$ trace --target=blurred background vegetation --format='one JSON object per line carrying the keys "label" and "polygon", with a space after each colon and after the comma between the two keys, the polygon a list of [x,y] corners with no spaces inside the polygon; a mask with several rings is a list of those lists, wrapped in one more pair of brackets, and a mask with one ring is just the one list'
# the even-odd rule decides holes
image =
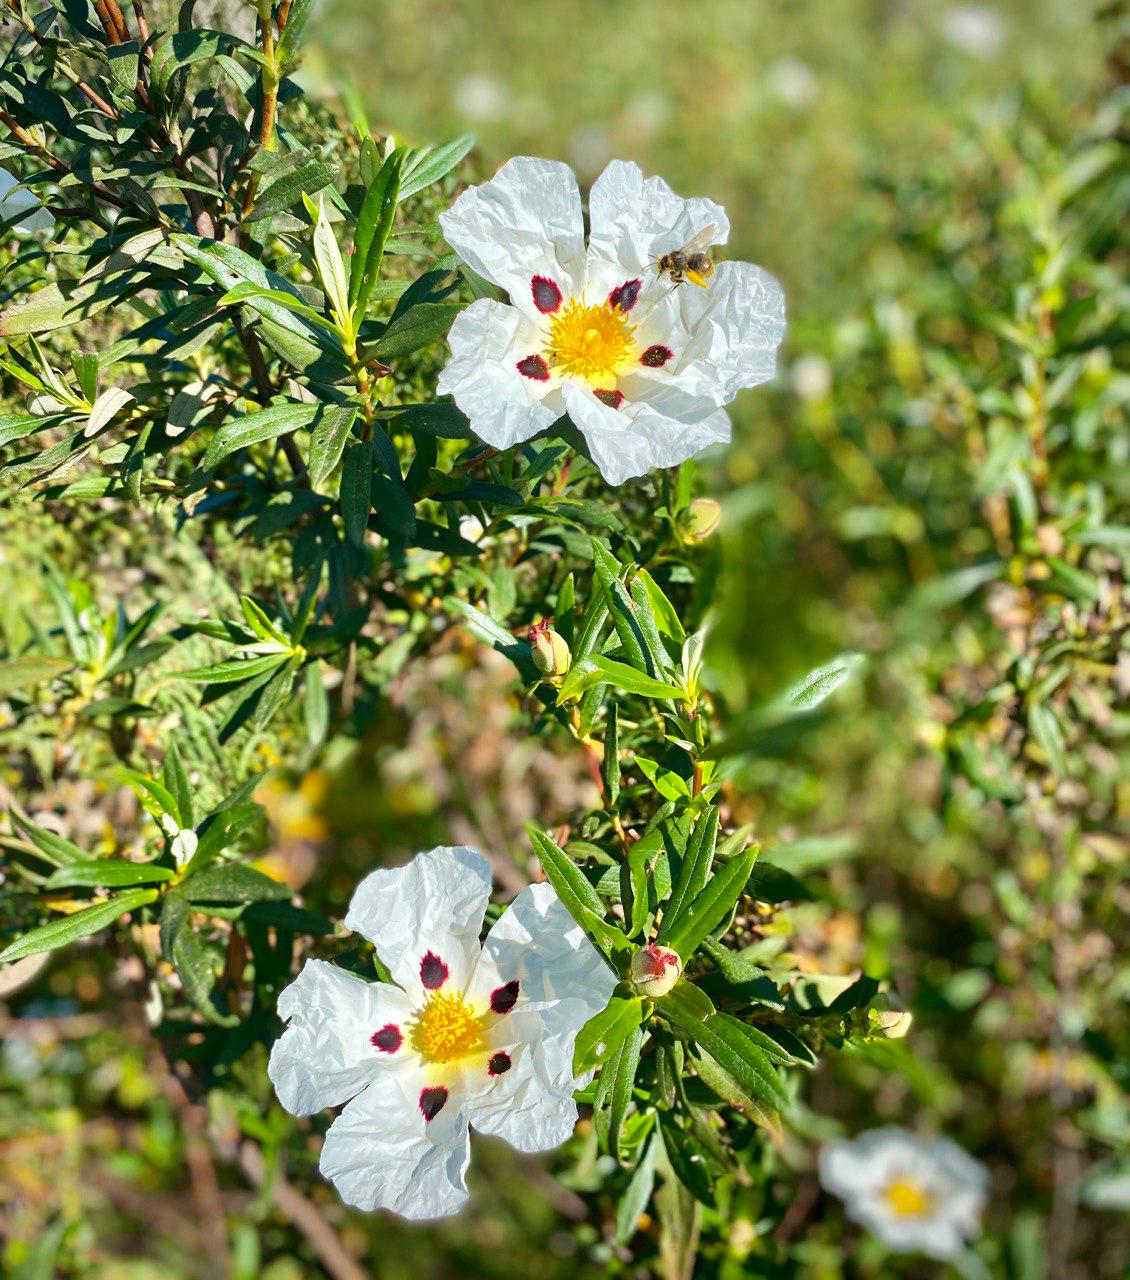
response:
{"label": "blurred background vegetation", "polygon": [[[710,667],[735,748],[735,814],[824,885],[821,899],[792,906],[797,970],[887,978],[916,1019],[910,1039],[835,1057],[812,1080],[801,1126],[778,1146],[765,1183],[736,1189],[703,1233],[700,1276],[931,1276],[938,1266],[892,1260],[850,1226],[814,1182],[813,1144],[890,1121],[947,1132],[992,1170],[983,1260],[992,1275],[1021,1280],[1122,1276],[1127,1250],[1126,994],[1124,839],[1125,646],[1126,319],[1125,11],[1072,0],[957,5],[935,0],[701,0],[697,3],[325,0],[302,76],[385,129],[422,141],[473,129],[480,147],[464,180],[519,152],[565,158],[589,181],[612,155],[635,159],[682,191],[723,200],[735,229],[730,254],[758,261],[785,283],[791,327],[777,384],[737,402],[735,443],[704,467],[724,508]],[[0,1013],[0,1232],[8,1271],[25,1278],[53,1276],[62,1245],[88,1277],[308,1276],[327,1261],[249,1172],[246,1190],[219,1184],[139,1028],[115,1018],[110,958],[93,951],[57,961]],[[311,762],[285,723],[240,745],[247,759],[285,764],[266,788],[265,860],[319,903],[342,902],[363,868],[433,842],[468,839],[511,855],[522,879],[522,821],[536,813],[547,825],[585,782],[582,766],[512,734],[508,673],[459,640],[400,683],[362,739]],[[352,1258],[385,1276],[648,1275],[656,1260],[647,1223],[630,1251],[616,1248],[591,1136],[582,1129],[552,1177],[486,1142],[470,1214],[425,1231],[349,1213],[321,1186],[320,1204]],[[200,547],[187,526],[173,559],[154,560],[172,515],[142,510],[129,528],[89,513],[66,524],[13,501],[0,515],[0,649],[17,652],[30,626],[56,626],[38,560],[92,575],[106,606],[123,599],[133,615],[156,597],[189,614],[229,581],[270,579],[272,555],[247,565],[245,545]],[[122,793],[90,779],[104,753],[93,731],[61,746],[8,717],[0,689],[1,794],[41,786],[39,819],[61,814],[69,832],[112,841]],[[760,709],[766,696],[818,661],[849,648],[868,654],[868,673],[825,715],[786,737]],[[219,1126],[281,1143],[291,1123],[271,1106],[258,1059],[231,1097],[259,1098],[264,1114],[216,1114]],[[771,913],[750,938],[766,955],[777,945]],[[782,1198],[791,1203],[770,1239],[762,1219]]]}

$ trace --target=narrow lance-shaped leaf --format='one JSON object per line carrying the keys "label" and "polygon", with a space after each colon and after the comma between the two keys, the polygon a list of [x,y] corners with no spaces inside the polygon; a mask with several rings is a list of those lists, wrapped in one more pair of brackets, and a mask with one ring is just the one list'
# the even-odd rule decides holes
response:
{"label": "narrow lance-shaped leaf", "polygon": [[752,845],[717,872],[694,898],[683,908],[679,917],[664,934],[664,943],[677,951],[685,962],[707,936],[726,916],[734,906],[743,891],[759,852],[758,846]]}
{"label": "narrow lance-shaped leaf", "polygon": [[354,240],[354,262],[349,291],[349,301],[358,319],[365,317],[379,274],[386,242],[394,220],[400,185],[400,174],[405,154],[398,149],[387,158],[368,189],[359,215]]}
{"label": "narrow lance-shaped leaf", "polygon": [[59,920],[53,921],[30,931],[12,943],[0,953],[0,963],[10,963],[26,956],[57,949],[99,931],[119,917],[156,900],[159,891],[152,889],[132,889],[103,902]]}
{"label": "narrow lance-shaped leaf", "polygon": [[664,918],[657,937],[658,942],[665,943],[680,920],[685,910],[707,884],[713,863],[719,823],[719,810],[712,806],[700,817],[691,834],[672,893],[664,908]]}
{"label": "narrow lance-shaped leaf", "polygon": [[99,858],[62,867],[53,872],[44,886],[47,890],[75,887],[95,887],[118,888],[165,882],[172,878],[174,872],[170,868],[150,863],[136,863],[114,858]]}

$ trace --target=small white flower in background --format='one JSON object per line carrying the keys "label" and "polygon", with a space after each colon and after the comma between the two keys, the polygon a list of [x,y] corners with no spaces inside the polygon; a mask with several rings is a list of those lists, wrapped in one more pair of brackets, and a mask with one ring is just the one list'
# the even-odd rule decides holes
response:
{"label": "small white flower in background", "polygon": [[483,855],[465,846],[420,852],[405,868],[375,870],[357,888],[344,923],[370,940],[398,985],[370,983],[326,961],[310,960],[278,1000],[279,1015],[290,1024],[271,1052],[269,1074],[283,1107],[302,1116],[349,1101],[326,1136],[319,1165],[346,1202],[364,1210],[387,1208],[413,1220],[443,1217],[459,1210],[468,1197],[464,1176],[470,1159],[469,1126],[502,1137],[524,1153],[552,1149],[570,1137],[577,1119],[572,1061],[576,1033],[608,1003],[616,978],[546,883],[526,887],[497,921],[480,949],[479,936],[491,888],[491,873]]}
{"label": "small white flower in background", "polygon": [[939,19],[943,37],[954,47],[971,56],[984,60],[992,59],[998,55],[1003,47],[1006,33],[1005,21],[997,10],[988,6],[972,4],[954,6],[944,11]]}
{"label": "small white flower in background", "polygon": [[20,232],[34,232],[50,230],[55,224],[55,219],[49,211],[41,207],[39,198],[27,188],[19,187],[19,179],[0,167],[0,221],[5,221],[23,214],[11,229]]}
{"label": "small white flower in background", "polygon": [[447,241],[474,271],[508,292],[510,303],[481,298],[458,315],[449,336],[451,352],[437,389],[452,396],[478,436],[496,448],[509,448],[546,430],[566,414],[577,427],[606,480],[615,485],[656,468],[674,466],[710,445],[730,440],[730,423],[724,408],[740,390],[769,380],[785,326],[783,293],[775,280],[752,263],[720,261],[708,279],[677,285],[658,269],[659,259],[701,237],[703,249],[726,242],[730,226],[724,209],[710,200],[680,198],[659,178],[645,179],[638,165],[614,160],[596,180],[589,199],[590,234],[586,245],[580,193],[573,172],[561,162],[519,157],[508,161],[489,182],[466,190],[439,219]]}
{"label": "small white flower in background", "polygon": [[819,80],[810,66],[796,57],[784,57],[775,61],[767,68],[766,77],[774,96],[787,107],[798,110],[809,106],[819,97]]}
{"label": "small white flower in background", "polygon": [[939,1260],[951,1259],[963,1251],[968,1240],[977,1237],[988,1184],[987,1170],[953,1142],[945,1137],[926,1138],[894,1126],[866,1132],[852,1141],[835,1141],[824,1145],[819,1156],[819,1174],[823,1187],[844,1201],[848,1215],[868,1229],[890,1249],[900,1252],[920,1252]]}

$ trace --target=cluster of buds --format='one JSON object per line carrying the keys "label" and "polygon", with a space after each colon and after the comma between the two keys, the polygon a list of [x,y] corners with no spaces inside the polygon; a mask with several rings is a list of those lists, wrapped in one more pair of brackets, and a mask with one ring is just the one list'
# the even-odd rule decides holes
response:
{"label": "cluster of buds", "polygon": [[528,635],[532,650],[531,657],[536,668],[549,682],[559,683],[570,670],[572,656],[569,647],[565,640],[552,626],[552,619],[545,619],[532,627]]}

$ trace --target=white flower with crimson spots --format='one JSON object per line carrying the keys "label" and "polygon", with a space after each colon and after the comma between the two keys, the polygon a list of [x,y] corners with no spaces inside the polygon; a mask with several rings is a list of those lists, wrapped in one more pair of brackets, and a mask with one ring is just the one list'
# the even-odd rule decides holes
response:
{"label": "white flower with crimson spots", "polygon": [[398,985],[371,983],[328,962],[312,959],[279,998],[278,1013],[289,1025],[272,1050],[269,1074],[283,1107],[300,1116],[348,1102],[327,1133],[319,1165],[347,1203],[366,1210],[386,1208],[412,1219],[438,1218],[458,1211],[468,1198],[465,1176],[470,1157],[469,1127],[502,1137],[524,1153],[552,1149],[570,1137],[577,1119],[572,1062],[577,1031],[607,1004],[617,979],[546,883],[526,887],[494,925],[481,948],[479,938],[492,883],[487,861],[474,849],[443,847],[419,854],[405,867],[373,871],[357,888],[344,923],[370,940]]}
{"label": "white flower with crimson spots", "polygon": [[585,439],[591,457],[611,484],[679,463],[708,446],[730,440],[731,428],[724,407],[742,390],[772,378],[785,325],[783,292],[777,282],[757,266],[739,261],[721,261],[707,279],[692,272],[677,286],[659,270],[660,259],[699,238],[716,245],[727,241],[730,225],[722,207],[707,199],[682,199],[660,178],[645,179],[637,165],[614,160],[593,184],[589,202],[590,235],[586,244],[580,193],[571,168],[561,163],[521,156],[508,161],[490,181],[465,191],[439,219],[446,239],[470,268],[508,293],[509,304],[481,298],[459,314],[449,334],[451,356],[438,381],[438,391],[452,396],[480,438],[501,450],[528,440],[567,415]]}

